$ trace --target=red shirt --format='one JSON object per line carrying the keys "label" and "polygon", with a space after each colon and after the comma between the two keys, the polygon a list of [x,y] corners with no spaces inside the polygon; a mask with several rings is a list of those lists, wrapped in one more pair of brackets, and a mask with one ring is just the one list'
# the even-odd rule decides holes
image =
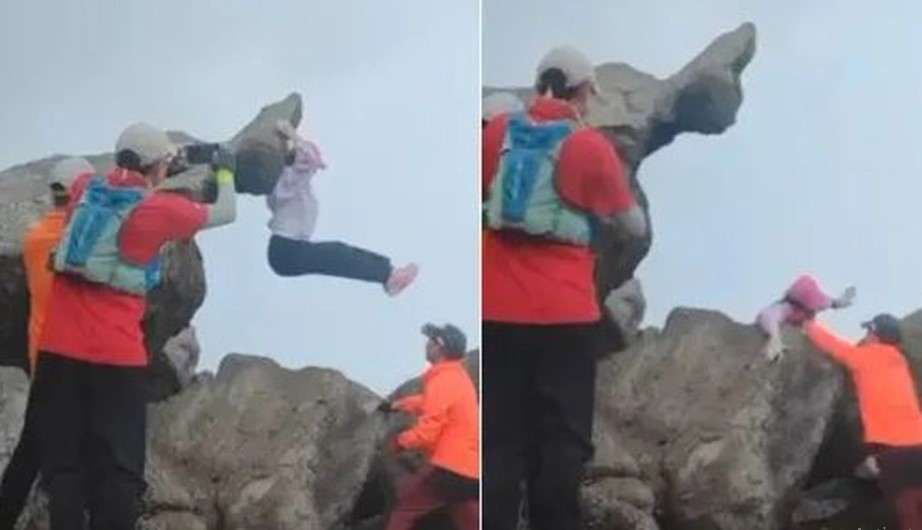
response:
{"label": "red shirt", "polygon": [[[590,248],[539,240],[514,233],[485,230],[483,234],[482,263],[482,309],[484,321],[537,324],[586,323],[601,319],[594,282],[594,256]],[[576,130],[562,145],[557,168],[558,190],[564,199],[574,206],[607,217],[625,211],[636,204],[621,162],[612,144],[596,129],[587,127]],[[498,169],[500,154],[508,123],[508,116],[500,115],[493,119],[484,130],[482,140],[482,192],[486,195]],[[577,117],[574,109],[566,102],[548,98],[537,98],[528,111],[532,118],[540,122]]]}
{"label": "red shirt", "polygon": [[[146,308],[145,299],[65,275],[55,274],[43,329],[40,350],[95,364],[130,366],[146,366],[148,362],[142,327],[142,321]],[[120,236],[120,249],[126,259],[136,263],[150,263],[155,259],[164,244],[172,240],[189,239],[206,225],[208,215],[205,206],[175,193],[154,192],[139,204],[124,223]],[[144,186],[146,181],[140,175],[116,169],[108,177],[110,183],[117,186]],[[83,175],[74,182],[71,191],[71,210],[81,196],[91,175]]]}

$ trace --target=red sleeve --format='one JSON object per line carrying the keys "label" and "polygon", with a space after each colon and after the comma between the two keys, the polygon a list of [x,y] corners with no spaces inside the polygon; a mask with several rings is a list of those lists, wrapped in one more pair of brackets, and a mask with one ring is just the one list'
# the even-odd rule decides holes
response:
{"label": "red sleeve", "polygon": [[499,115],[489,122],[487,126],[482,133],[482,155],[481,160],[482,182],[482,191],[483,197],[486,197],[495,175],[498,168],[500,156],[508,121],[508,115]]}
{"label": "red sleeve", "polygon": [[566,140],[560,152],[558,185],[561,195],[574,206],[604,216],[609,216],[628,210],[637,203],[631,190],[626,172],[620,158],[611,143],[599,132],[593,129],[581,129]]}
{"label": "red sleeve", "polygon": [[167,240],[188,239],[192,238],[196,233],[204,228],[208,219],[208,210],[206,205],[196,202],[182,195],[169,192],[156,192],[150,198],[151,206],[164,221],[161,225],[164,229],[163,238]]}

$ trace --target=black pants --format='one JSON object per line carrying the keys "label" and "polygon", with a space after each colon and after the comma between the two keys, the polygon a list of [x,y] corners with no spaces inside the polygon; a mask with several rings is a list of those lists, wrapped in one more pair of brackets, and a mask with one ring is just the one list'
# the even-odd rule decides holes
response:
{"label": "black pants", "polygon": [[439,492],[442,497],[451,502],[464,502],[478,499],[480,486],[478,480],[468,478],[443,468],[437,467],[433,467],[432,480],[435,487]]}
{"label": "black pants", "polygon": [[17,521],[26,504],[39,471],[40,462],[39,441],[35,431],[35,408],[33,404],[33,399],[35,386],[33,383],[30,388],[22,429],[15,449],[0,481],[0,530],[14,530]]}
{"label": "black pants", "polygon": [[513,530],[517,529],[524,482],[531,530],[578,530],[582,528],[579,493],[585,465],[593,455],[592,434],[596,368],[595,351],[597,324],[540,326],[483,322],[482,376],[483,380],[483,529],[488,530]]}
{"label": "black pants", "polygon": [[274,235],[270,239],[268,251],[269,265],[276,274],[287,277],[313,274],[317,274],[384,284],[389,278],[393,268],[389,259],[376,253],[339,242],[314,242],[294,240]]}
{"label": "black pants", "polygon": [[35,385],[36,429],[41,442],[41,472],[48,489],[52,530],[84,530],[84,512],[89,511],[91,530],[133,530],[140,512],[141,499],[145,489],[144,472],[146,445],[146,405],[144,397],[145,369],[89,364],[46,352],[40,352]]}

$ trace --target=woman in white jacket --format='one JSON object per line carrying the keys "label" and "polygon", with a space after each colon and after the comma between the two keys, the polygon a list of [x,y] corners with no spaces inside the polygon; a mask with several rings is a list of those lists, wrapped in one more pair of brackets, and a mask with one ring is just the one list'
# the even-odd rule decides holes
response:
{"label": "woman in white jacket", "polygon": [[271,194],[267,198],[267,203],[272,215],[268,225],[272,233],[268,250],[269,265],[277,275],[288,277],[316,274],[345,278],[381,284],[388,295],[396,296],[413,282],[418,272],[418,265],[412,264],[397,268],[393,267],[389,258],[367,250],[336,241],[328,242],[313,242],[312,238],[318,213],[318,204],[311,187],[311,181],[315,174],[326,166],[316,145],[300,137],[289,122],[278,123],[280,133],[290,141],[291,148],[288,163]]}

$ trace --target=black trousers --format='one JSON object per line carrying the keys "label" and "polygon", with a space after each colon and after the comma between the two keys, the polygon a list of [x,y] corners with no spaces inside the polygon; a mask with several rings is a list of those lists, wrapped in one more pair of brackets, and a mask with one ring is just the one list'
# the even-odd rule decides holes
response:
{"label": "black trousers", "polygon": [[39,440],[35,431],[35,408],[33,404],[33,399],[35,386],[33,383],[30,388],[22,429],[17,444],[0,481],[0,530],[14,530],[16,523],[24,508],[39,472],[40,461]]}
{"label": "black trousers", "polygon": [[585,465],[593,456],[592,433],[595,395],[597,324],[559,325],[525,325],[484,322],[482,363],[483,393],[483,530],[517,530],[524,483],[527,499],[529,524],[532,530],[581,530],[580,489]]}
{"label": "black trousers", "polygon": [[389,259],[376,253],[339,242],[316,242],[293,240],[274,235],[270,239],[268,251],[269,265],[276,274],[287,277],[314,274],[318,274],[383,284],[389,279],[393,268]]}
{"label": "black trousers", "polygon": [[144,474],[146,446],[146,407],[144,391],[145,369],[85,363],[47,352],[40,352],[35,385],[34,403],[41,455],[41,472],[48,489],[52,530],[84,530],[84,515],[88,510],[91,530],[134,530],[141,509],[141,499],[145,489]]}

